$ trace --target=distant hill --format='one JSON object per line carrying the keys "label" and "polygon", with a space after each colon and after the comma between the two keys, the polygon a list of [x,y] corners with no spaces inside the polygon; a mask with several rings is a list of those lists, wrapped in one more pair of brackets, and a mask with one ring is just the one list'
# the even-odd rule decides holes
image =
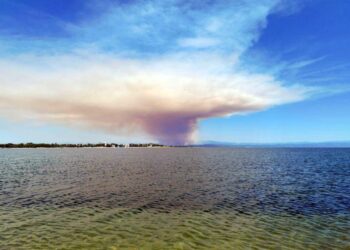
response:
{"label": "distant hill", "polygon": [[236,143],[230,142],[210,141],[205,141],[203,142],[195,145],[195,146],[204,147],[289,147],[287,148],[292,147],[298,148],[296,147],[318,148],[350,148],[350,141],[345,141],[323,142],[307,142],[285,143]]}

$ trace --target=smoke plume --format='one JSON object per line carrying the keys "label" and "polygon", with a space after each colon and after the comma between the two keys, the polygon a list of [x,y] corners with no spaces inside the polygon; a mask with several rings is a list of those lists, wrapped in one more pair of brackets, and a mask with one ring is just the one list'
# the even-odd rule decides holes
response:
{"label": "smoke plume", "polygon": [[127,59],[96,55],[78,55],[50,57],[30,56],[0,61],[0,115],[16,119],[36,119],[44,122],[98,129],[111,133],[120,134],[145,133],[164,144],[184,144],[193,142],[198,121],[212,117],[220,117],[263,110],[272,106],[304,99],[309,90],[299,86],[286,86],[269,75],[245,73],[235,68],[234,59],[221,56],[204,54],[198,55],[174,55],[155,60]]}

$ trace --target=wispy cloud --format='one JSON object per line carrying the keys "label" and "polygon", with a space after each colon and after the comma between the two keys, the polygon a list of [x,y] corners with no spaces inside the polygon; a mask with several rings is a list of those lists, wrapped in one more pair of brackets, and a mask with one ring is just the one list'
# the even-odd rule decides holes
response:
{"label": "wispy cloud", "polygon": [[324,55],[323,57],[321,57],[313,59],[301,60],[297,62],[292,63],[288,66],[284,68],[288,69],[298,69],[306,67],[312,65],[325,59]]}

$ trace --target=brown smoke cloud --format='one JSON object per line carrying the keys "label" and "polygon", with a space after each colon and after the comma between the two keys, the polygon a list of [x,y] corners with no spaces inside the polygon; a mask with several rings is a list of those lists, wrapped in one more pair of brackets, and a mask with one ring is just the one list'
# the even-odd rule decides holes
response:
{"label": "brown smoke cloud", "polygon": [[[236,70],[228,59],[209,55],[202,55],[191,59],[175,56],[153,60],[127,60],[95,55],[83,56],[75,56],[61,57],[29,57],[0,62],[0,115],[14,118],[39,120],[43,122],[65,124],[63,125],[97,129],[116,134],[146,133],[163,144],[184,144],[193,142],[198,121],[212,117],[220,117],[263,110],[275,105],[302,100],[307,96],[308,90],[299,86],[285,86],[269,75],[249,74]],[[32,60],[33,64],[27,63]]]}

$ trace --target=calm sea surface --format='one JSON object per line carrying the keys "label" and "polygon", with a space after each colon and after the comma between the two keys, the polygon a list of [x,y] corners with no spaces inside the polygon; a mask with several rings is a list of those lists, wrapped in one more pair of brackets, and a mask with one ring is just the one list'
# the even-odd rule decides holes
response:
{"label": "calm sea surface", "polygon": [[350,149],[253,149],[207,148],[182,148],[134,149],[22,149],[0,150],[0,249],[141,249],[335,249],[350,249]]}

